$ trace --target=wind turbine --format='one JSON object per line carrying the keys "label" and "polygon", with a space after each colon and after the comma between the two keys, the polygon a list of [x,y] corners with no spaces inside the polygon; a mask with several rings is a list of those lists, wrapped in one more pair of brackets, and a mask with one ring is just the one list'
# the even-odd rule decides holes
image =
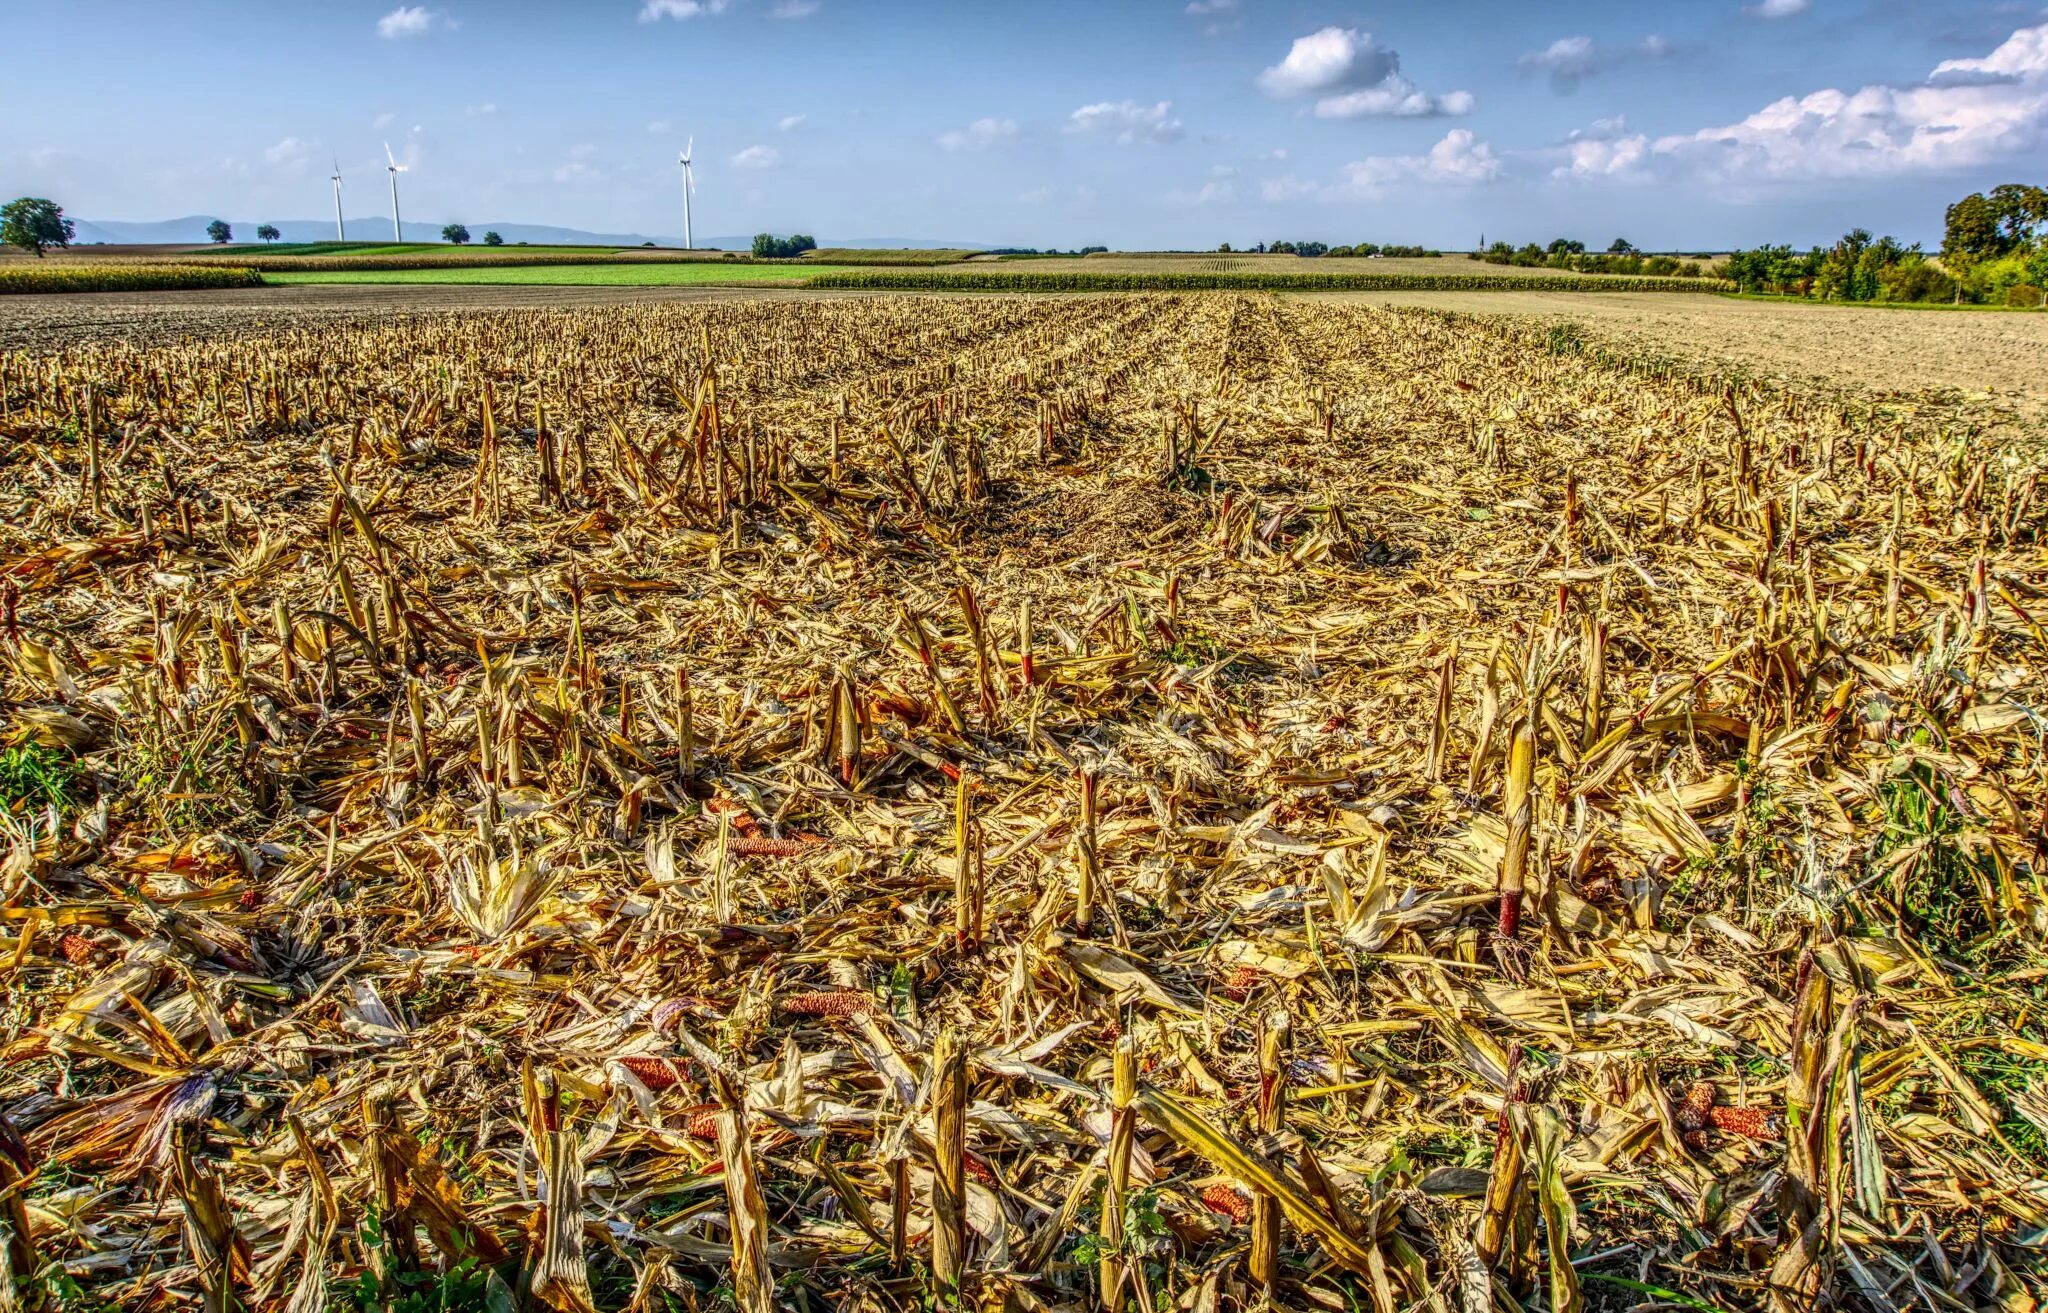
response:
{"label": "wind turbine", "polygon": [[340,175],[337,155],[334,162],[334,172],[331,177],[334,189],[335,213],[337,228],[337,242],[346,242],[343,216],[342,193],[342,176]]}
{"label": "wind turbine", "polygon": [[387,141],[385,147],[390,178],[392,211],[392,217],[394,228],[394,242],[403,242],[399,205],[397,175],[407,170],[407,166],[398,166]]}
{"label": "wind turbine", "polygon": [[685,250],[694,249],[691,225],[691,213],[690,198],[695,189],[692,159],[694,140],[693,134],[688,140],[685,150],[681,155],[679,161],[683,173],[684,191]]}

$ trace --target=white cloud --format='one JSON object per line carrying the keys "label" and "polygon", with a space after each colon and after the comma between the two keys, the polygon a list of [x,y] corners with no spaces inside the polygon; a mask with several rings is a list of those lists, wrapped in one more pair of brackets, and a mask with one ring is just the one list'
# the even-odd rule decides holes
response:
{"label": "white cloud", "polygon": [[645,126],[645,130],[651,135],[666,135],[672,131],[672,124],[667,120],[651,120]]}
{"label": "white cloud", "polygon": [[822,7],[821,0],[780,0],[771,11],[772,17],[786,20],[801,19],[815,14]]}
{"label": "white cloud", "polygon": [[371,125],[373,129],[380,130],[388,127],[396,121],[395,112],[386,111],[377,115],[372,121]]}
{"label": "white cloud", "polygon": [[1552,177],[1574,179],[1617,179],[1641,176],[1649,151],[1649,139],[1642,133],[1628,133],[1625,119],[1617,117],[1594,121],[1587,129],[1572,133],[1566,142],[1567,162],[1552,170]]}
{"label": "white cloud", "polygon": [[779,120],[777,126],[780,131],[787,132],[794,131],[803,125],[807,119],[807,115],[801,114],[787,115]]}
{"label": "white cloud", "polygon": [[569,150],[567,160],[553,170],[552,176],[557,183],[596,183],[604,180],[609,176],[606,171],[593,162],[598,148],[592,143],[580,143]]}
{"label": "white cloud", "polygon": [[494,116],[498,111],[497,104],[488,102],[480,104],[466,106],[464,111],[465,116],[473,118]]}
{"label": "white cloud", "polygon": [[1811,0],[1761,0],[1757,4],[1745,6],[1744,12],[1752,16],[1769,20],[1780,19],[1797,15],[1806,11],[1811,7]]}
{"label": "white cloud", "polygon": [[1078,133],[1111,133],[1117,143],[1127,145],[1141,142],[1164,143],[1175,141],[1184,136],[1184,126],[1179,119],[1171,117],[1171,102],[1162,100],[1149,106],[1128,99],[1118,102],[1100,102],[1080,107],[1069,116],[1066,131]]}
{"label": "white cloud", "polygon": [[1345,119],[1372,116],[1419,117],[1468,115],[1474,108],[1477,102],[1470,92],[1460,90],[1433,97],[1417,89],[1404,78],[1396,77],[1385,84],[1319,100],[1315,107],[1316,117]]}
{"label": "white cloud", "polygon": [[1288,175],[1262,183],[1262,196],[1270,202],[1307,198],[1331,201],[1360,201],[1380,198],[1397,188],[1419,186],[1466,187],[1496,181],[1503,173],[1503,162],[1489,144],[1476,138],[1471,130],[1460,128],[1451,130],[1425,154],[1371,156],[1342,166],[1334,183],[1307,181]]}
{"label": "white cloud", "polygon": [[1543,51],[1526,53],[1518,58],[1518,66],[1548,71],[1555,76],[1582,77],[1596,69],[1595,44],[1590,36],[1575,35],[1557,39]]}
{"label": "white cloud", "polygon": [[750,170],[764,170],[772,168],[780,164],[782,156],[777,149],[763,145],[752,145],[734,154],[729,161],[732,167]]}
{"label": "white cloud", "polygon": [[937,137],[937,144],[943,149],[950,151],[983,150],[1015,139],[1020,131],[1015,120],[990,118],[983,118],[974,121],[963,128],[949,131]]}
{"label": "white cloud", "polygon": [[389,39],[423,36],[437,25],[451,29],[457,25],[441,13],[422,6],[401,6],[378,19],[376,27],[379,36]]}
{"label": "white cloud", "polygon": [[1232,12],[1238,8],[1239,0],[1191,0],[1185,7],[1185,12],[1192,15],[1213,15]]}
{"label": "white cloud", "polygon": [[686,20],[700,16],[721,14],[729,8],[731,0],[646,0],[638,14],[638,21],[645,23],[667,19]]}
{"label": "white cloud", "polygon": [[1417,117],[1470,114],[1476,102],[1469,91],[1453,91],[1436,97],[1422,91],[1400,72],[1399,53],[1379,44],[1369,32],[1331,26],[1295,40],[1283,61],[1260,72],[1254,83],[1267,94],[1283,100],[1314,96],[1317,117],[1346,119],[1369,116]]}
{"label": "white cloud", "polygon": [[1528,70],[1545,72],[1559,91],[1575,90],[1578,82],[1599,72],[1636,61],[1655,61],[1670,57],[1677,48],[1663,36],[1651,35],[1634,44],[1619,46],[1602,45],[1584,34],[1558,38],[1543,50],[1526,53],[1518,58],[1518,66]]}
{"label": "white cloud", "polygon": [[263,152],[264,161],[273,166],[283,166],[301,164],[308,156],[313,144],[292,136],[288,136]]}
{"label": "white cloud", "polygon": [[1209,179],[1198,188],[1191,190],[1182,189],[1169,192],[1166,198],[1172,204],[1191,206],[1233,203],[1239,198],[1239,187],[1236,181],[1240,171],[1232,166],[1218,165],[1211,168]]}
{"label": "white cloud", "polygon": [[1906,86],[1868,85],[1854,92],[1831,88],[1776,101],[1739,122],[1657,139],[1652,149],[1658,159],[1697,175],[1734,182],[1889,176],[1918,172],[1951,172],[2024,157],[2048,140],[2048,24],[2017,30],[1986,58],[1944,60],[1921,84]]}

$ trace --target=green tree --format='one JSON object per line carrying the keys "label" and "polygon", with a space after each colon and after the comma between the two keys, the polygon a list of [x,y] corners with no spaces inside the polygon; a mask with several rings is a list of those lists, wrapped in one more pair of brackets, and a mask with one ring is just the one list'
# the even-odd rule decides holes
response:
{"label": "green tree", "polygon": [[75,224],[63,215],[62,207],[47,199],[23,197],[0,207],[0,243],[22,247],[41,257],[46,246],[67,247],[75,235]]}
{"label": "green tree", "polygon": [[2048,223],[2048,189],[2024,184],[2003,184],[1991,190],[1988,200],[1995,214],[2007,251],[2023,250],[2032,246]]}
{"label": "green tree", "polygon": [[1615,255],[1634,255],[1639,253],[1635,245],[1625,238],[1616,237],[1608,248],[1608,254]]}
{"label": "green tree", "polygon": [[280,230],[272,224],[262,224],[257,230],[258,239],[267,243],[277,241],[281,236]]}
{"label": "green tree", "polygon": [[470,239],[470,233],[464,225],[457,223],[452,223],[445,226],[441,231],[442,240],[458,245],[467,243]]}
{"label": "green tree", "polygon": [[484,245],[494,247],[504,245],[503,237],[495,230],[487,230],[482,240]]}
{"label": "green tree", "polygon": [[232,240],[232,229],[228,223],[219,219],[214,219],[208,224],[206,232],[210,240],[217,244],[226,244]]}
{"label": "green tree", "polygon": [[1859,299],[1854,295],[1858,264],[1865,250],[1874,239],[1869,231],[1858,228],[1845,235],[1826,253],[1816,274],[1813,294],[1824,300],[1850,300]]}
{"label": "green tree", "polygon": [[1945,229],[1941,252],[1943,262],[1960,272],[1983,261],[1997,258],[2008,250],[1996,208],[1983,193],[1974,193],[1946,207]]}
{"label": "green tree", "polygon": [[755,236],[752,243],[752,253],[756,258],[769,259],[791,259],[817,248],[814,239],[804,234],[795,234],[785,240],[768,233],[760,233]]}

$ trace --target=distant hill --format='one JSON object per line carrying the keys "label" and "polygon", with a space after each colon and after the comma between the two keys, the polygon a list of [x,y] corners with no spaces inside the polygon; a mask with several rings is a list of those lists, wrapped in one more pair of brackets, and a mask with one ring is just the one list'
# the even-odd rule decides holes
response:
{"label": "distant hill", "polygon": [[[204,243],[212,215],[196,215],[173,219],[143,222],[96,219],[76,219],[76,241],[83,243],[145,244]],[[524,242],[537,245],[597,245],[630,247],[652,242],[659,246],[682,246],[681,234],[603,233],[554,226],[502,221],[466,222],[475,243],[489,230],[498,231],[507,243]],[[257,227],[266,222],[278,228],[284,242],[330,241],[335,236],[332,219],[228,219],[238,244],[254,242]],[[854,248],[985,249],[986,244],[948,240],[890,237],[850,238],[820,237],[820,246]],[[389,240],[392,231],[388,216],[348,217],[346,229],[351,240]],[[444,220],[406,220],[403,233],[407,241],[438,241]],[[696,239],[696,246],[705,249],[747,250],[753,235],[707,235]]]}

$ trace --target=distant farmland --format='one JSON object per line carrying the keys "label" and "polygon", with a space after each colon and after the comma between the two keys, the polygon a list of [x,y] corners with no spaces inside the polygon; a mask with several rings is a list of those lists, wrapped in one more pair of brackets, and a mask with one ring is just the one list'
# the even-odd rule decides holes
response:
{"label": "distant farmland", "polygon": [[301,272],[265,270],[264,281],[281,285],[363,283],[393,284],[646,286],[765,283],[796,284],[819,274],[855,272],[851,266],[712,261],[648,261],[605,264],[542,264],[371,270],[330,270]]}

